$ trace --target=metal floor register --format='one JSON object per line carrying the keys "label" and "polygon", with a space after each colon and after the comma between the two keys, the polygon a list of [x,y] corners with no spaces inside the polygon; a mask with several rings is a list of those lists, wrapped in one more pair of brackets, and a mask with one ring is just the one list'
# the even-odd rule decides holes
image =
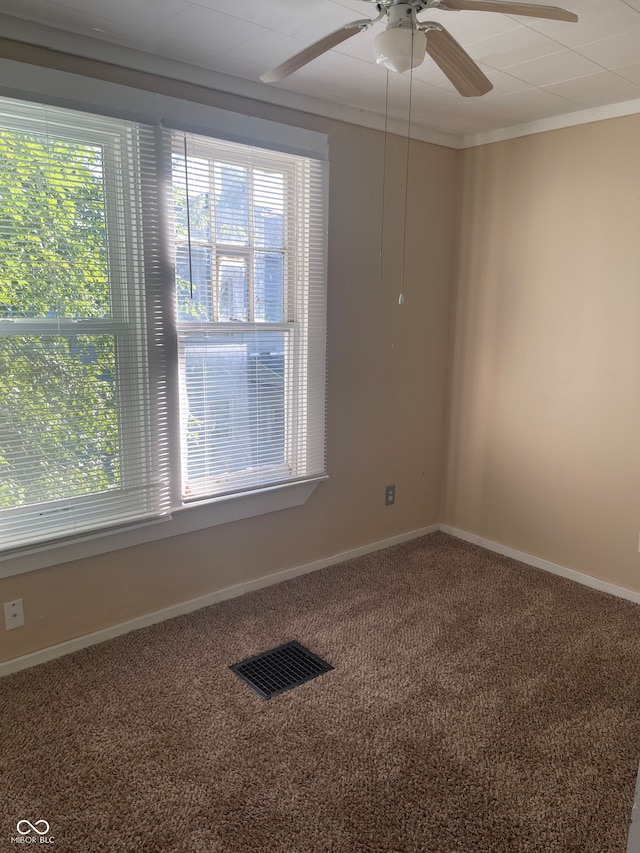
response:
{"label": "metal floor register", "polygon": [[268,699],[293,688],[333,669],[333,667],[295,640],[228,667],[264,699]]}

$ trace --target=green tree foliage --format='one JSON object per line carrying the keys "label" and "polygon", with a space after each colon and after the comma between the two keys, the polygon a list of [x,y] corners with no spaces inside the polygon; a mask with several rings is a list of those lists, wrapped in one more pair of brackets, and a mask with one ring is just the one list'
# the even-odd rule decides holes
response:
{"label": "green tree foliage", "polygon": [[110,312],[102,170],[102,152],[99,147],[62,140],[50,141],[43,137],[9,131],[0,131],[0,249],[2,264],[0,283],[0,317],[53,317],[87,318],[108,316]]}
{"label": "green tree foliage", "polygon": [[[31,133],[0,130],[0,318],[16,321],[0,339],[0,506],[9,507],[100,492],[120,484],[118,393],[116,378],[116,338],[107,334],[59,334],[56,318],[75,319],[110,318],[110,300],[107,237],[101,147],[64,139],[53,139]],[[32,329],[26,334],[20,333],[21,321],[29,318],[45,320],[41,335]]]}

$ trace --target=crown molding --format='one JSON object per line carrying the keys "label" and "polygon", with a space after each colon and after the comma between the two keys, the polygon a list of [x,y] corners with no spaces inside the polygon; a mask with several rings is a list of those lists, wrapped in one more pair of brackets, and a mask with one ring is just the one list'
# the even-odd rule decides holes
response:
{"label": "crown molding", "polygon": [[590,123],[598,122],[640,113],[640,99],[636,99],[573,112],[557,116],[474,135],[463,136],[459,141],[458,148],[465,149],[507,140]]}

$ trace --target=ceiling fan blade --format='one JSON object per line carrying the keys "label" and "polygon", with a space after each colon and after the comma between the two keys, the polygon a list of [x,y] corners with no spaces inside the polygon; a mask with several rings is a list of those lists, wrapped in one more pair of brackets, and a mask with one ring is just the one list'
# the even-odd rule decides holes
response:
{"label": "ceiling fan blade", "polygon": [[425,28],[426,34],[426,51],[448,78],[461,95],[465,97],[475,97],[483,95],[490,91],[494,86],[473,60],[451,35],[439,25],[428,22]]}
{"label": "ceiling fan blade", "polygon": [[570,22],[578,22],[578,16],[574,13],[559,7],[533,4],[513,3],[506,0],[445,0],[434,7],[451,10],[462,10],[494,12]]}
{"label": "ceiling fan blade", "polygon": [[262,74],[259,78],[266,83],[277,82],[285,78],[317,57],[360,32],[369,28],[372,22],[369,18],[349,23],[319,40],[293,56],[275,68]]}

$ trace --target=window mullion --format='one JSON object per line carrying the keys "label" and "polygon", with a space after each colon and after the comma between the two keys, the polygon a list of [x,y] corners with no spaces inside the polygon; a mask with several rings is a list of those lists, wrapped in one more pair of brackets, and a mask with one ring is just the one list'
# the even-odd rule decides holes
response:
{"label": "window mullion", "polygon": [[[179,383],[180,372],[178,351],[176,273],[176,245],[173,198],[173,167],[172,134],[159,127],[154,129],[154,167],[150,170],[147,183],[143,182],[143,210],[151,210],[156,207],[158,241],[165,249],[157,271],[157,290],[147,291],[147,312],[150,319],[148,334],[152,343],[157,337],[162,337],[161,354],[162,361],[157,365],[151,359],[150,370],[151,385],[165,382],[164,397],[158,392],[151,394],[155,404],[161,410],[158,424],[154,417],[154,451],[167,458],[163,465],[168,479],[169,502],[172,509],[181,502],[180,475],[182,465],[180,444]],[[158,427],[164,428],[165,436],[158,436]],[[162,464],[161,460],[156,460],[156,465]]]}

